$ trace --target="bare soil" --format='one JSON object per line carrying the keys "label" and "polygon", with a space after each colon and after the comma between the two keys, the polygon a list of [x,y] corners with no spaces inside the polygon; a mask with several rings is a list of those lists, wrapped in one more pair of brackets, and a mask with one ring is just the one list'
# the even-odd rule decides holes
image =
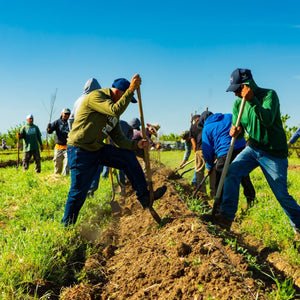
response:
{"label": "bare soil", "polygon": [[[182,197],[175,187],[174,182],[169,180],[160,167],[154,170],[152,179],[155,188],[164,184],[169,188],[163,198],[154,203],[154,207],[159,215],[163,218],[164,226],[158,226],[150,214],[148,210],[143,210],[131,188],[127,186],[126,197],[118,198],[123,210],[121,214],[115,215],[111,224],[96,240],[96,252],[85,261],[82,271],[85,280],[74,286],[62,289],[60,297],[66,299],[198,299],[268,299],[267,293],[276,290],[276,283],[263,273],[253,270],[243,255],[224,242],[224,238],[237,239],[238,244],[256,257],[258,264],[265,263],[264,272],[271,274],[270,268],[279,281],[293,276],[296,282],[299,277],[299,269],[288,265],[277,253],[272,253],[253,237],[239,233],[237,224],[235,222],[231,232],[224,231],[220,228],[200,223],[199,216],[188,209]],[[191,194],[190,187],[183,182],[178,182]],[[86,237],[91,236],[91,232],[86,229],[81,232]],[[223,232],[223,239],[218,236],[219,232]]]}

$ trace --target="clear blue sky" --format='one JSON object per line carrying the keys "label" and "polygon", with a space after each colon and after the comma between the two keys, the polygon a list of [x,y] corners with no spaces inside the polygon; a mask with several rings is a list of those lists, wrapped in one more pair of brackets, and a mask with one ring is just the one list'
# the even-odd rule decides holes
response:
{"label": "clear blue sky", "polygon": [[[1,2],[0,19],[0,34],[1,38],[0,55],[1,109],[0,132],[4,133],[10,128],[22,123],[29,112],[35,116],[34,122],[44,132],[48,123],[51,97],[57,88],[57,95],[53,120],[58,118],[63,107],[68,107],[72,109],[74,101],[82,94],[84,83],[91,77],[95,77],[103,87],[110,87],[113,80],[119,77],[131,78],[135,73],[139,73],[143,81],[141,89],[145,121],[151,123],[159,123],[163,134],[178,133],[189,128],[191,113],[204,111],[207,106],[212,112],[230,113],[235,98],[233,93],[226,93],[231,72],[237,67],[250,68],[258,86],[275,89],[279,95],[282,113],[290,115],[289,126],[300,126],[300,98],[299,94],[300,76],[300,1],[203,1],[165,1],[161,0],[143,1],[66,1],[62,0],[16,1]],[[120,118],[128,121],[139,116],[138,104],[132,104]]]}

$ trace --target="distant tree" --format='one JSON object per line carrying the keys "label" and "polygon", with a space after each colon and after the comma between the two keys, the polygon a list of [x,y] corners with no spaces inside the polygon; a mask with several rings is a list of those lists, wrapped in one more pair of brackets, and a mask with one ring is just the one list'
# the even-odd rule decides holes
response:
{"label": "distant tree", "polygon": [[182,138],[179,137],[181,136],[173,133],[168,134],[170,135],[164,135],[160,136],[160,140],[163,141],[178,141]]}
{"label": "distant tree", "polygon": [[298,127],[294,126],[292,127],[288,127],[286,123],[290,118],[291,117],[287,114],[283,115],[281,115],[281,119],[283,126],[284,129],[286,133],[287,139],[288,140],[289,140],[295,131],[296,131]]}
{"label": "distant tree", "polygon": [[25,125],[25,122],[21,123],[23,124],[16,125],[15,127],[11,127],[8,131],[7,129],[7,133],[1,135],[1,139],[4,138],[6,140],[7,144],[8,146],[9,144],[12,148],[16,147],[17,143],[17,133],[20,129],[21,127]]}

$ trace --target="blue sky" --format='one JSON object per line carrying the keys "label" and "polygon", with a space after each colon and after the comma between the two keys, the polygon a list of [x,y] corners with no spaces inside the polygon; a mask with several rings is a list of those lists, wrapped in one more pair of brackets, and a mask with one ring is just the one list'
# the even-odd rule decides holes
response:
{"label": "blue sky", "polygon": [[[299,126],[300,97],[298,92],[300,84],[300,0],[282,2],[270,1],[162,1],[67,1],[61,0],[17,1],[1,2],[0,17],[0,34],[1,38],[0,55],[1,60],[0,79],[2,87],[1,100],[0,132],[4,133],[10,128],[22,123],[29,112],[35,116],[34,122],[44,132],[49,121],[50,99],[57,88],[57,94],[53,120],[58,118],[63,107],[72,108],[75,101],[82,93],[85,82],[91,77],[97,78],[102,87],[110,87],[115,78],[124,77],[130,80],[135,73],[139,73],[143,80],[141,91],[145,122],[159,123],[163,134],[178,133],[189,128],[191,113],[204,111],[207,107],[213,112],[230,113],[235,98],[233,93],[226,93],[231,72],[238,67],[251,69],[258,86],[275,89],[280,99],[282,113],[290,115],[289,126]],[[127,110],[120,118],[128,121],[139,116],[138,104],[131,104]]]}

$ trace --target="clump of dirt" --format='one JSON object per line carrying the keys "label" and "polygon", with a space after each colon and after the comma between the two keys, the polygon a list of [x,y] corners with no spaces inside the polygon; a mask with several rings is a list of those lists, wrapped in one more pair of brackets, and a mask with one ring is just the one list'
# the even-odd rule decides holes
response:
{"label": "clump of dirt", "polygon": [[[154,220],[148,210],[143,210],[131,188],[128,187],[123,207],[123,214],[113,220],[111,225],[103,232],[96,245],[98,253],[90,257],[84,266],[85,278],[79,285],[65,289],[61,295],[61,299],[209,299],[213,297],[217,299],[269,299],[266,293],[276,289],[276,284],[266,276],[259,273],[255,273],[243,255],[236,252],[231,246],[224,243],[222,238],[212,233],[212,231],[223,232],[219,227],[203,225],[200,221],[198,215],[190,211],[172,183],[159,170],[154,170],[153,177],[154,189],[164,184],[169,188],[164,197],[154,203],[154,207],[163,220],[167,220],[164,226],[159,226]],[[229,238],[236,238],[234,232],[222,233]]]}

